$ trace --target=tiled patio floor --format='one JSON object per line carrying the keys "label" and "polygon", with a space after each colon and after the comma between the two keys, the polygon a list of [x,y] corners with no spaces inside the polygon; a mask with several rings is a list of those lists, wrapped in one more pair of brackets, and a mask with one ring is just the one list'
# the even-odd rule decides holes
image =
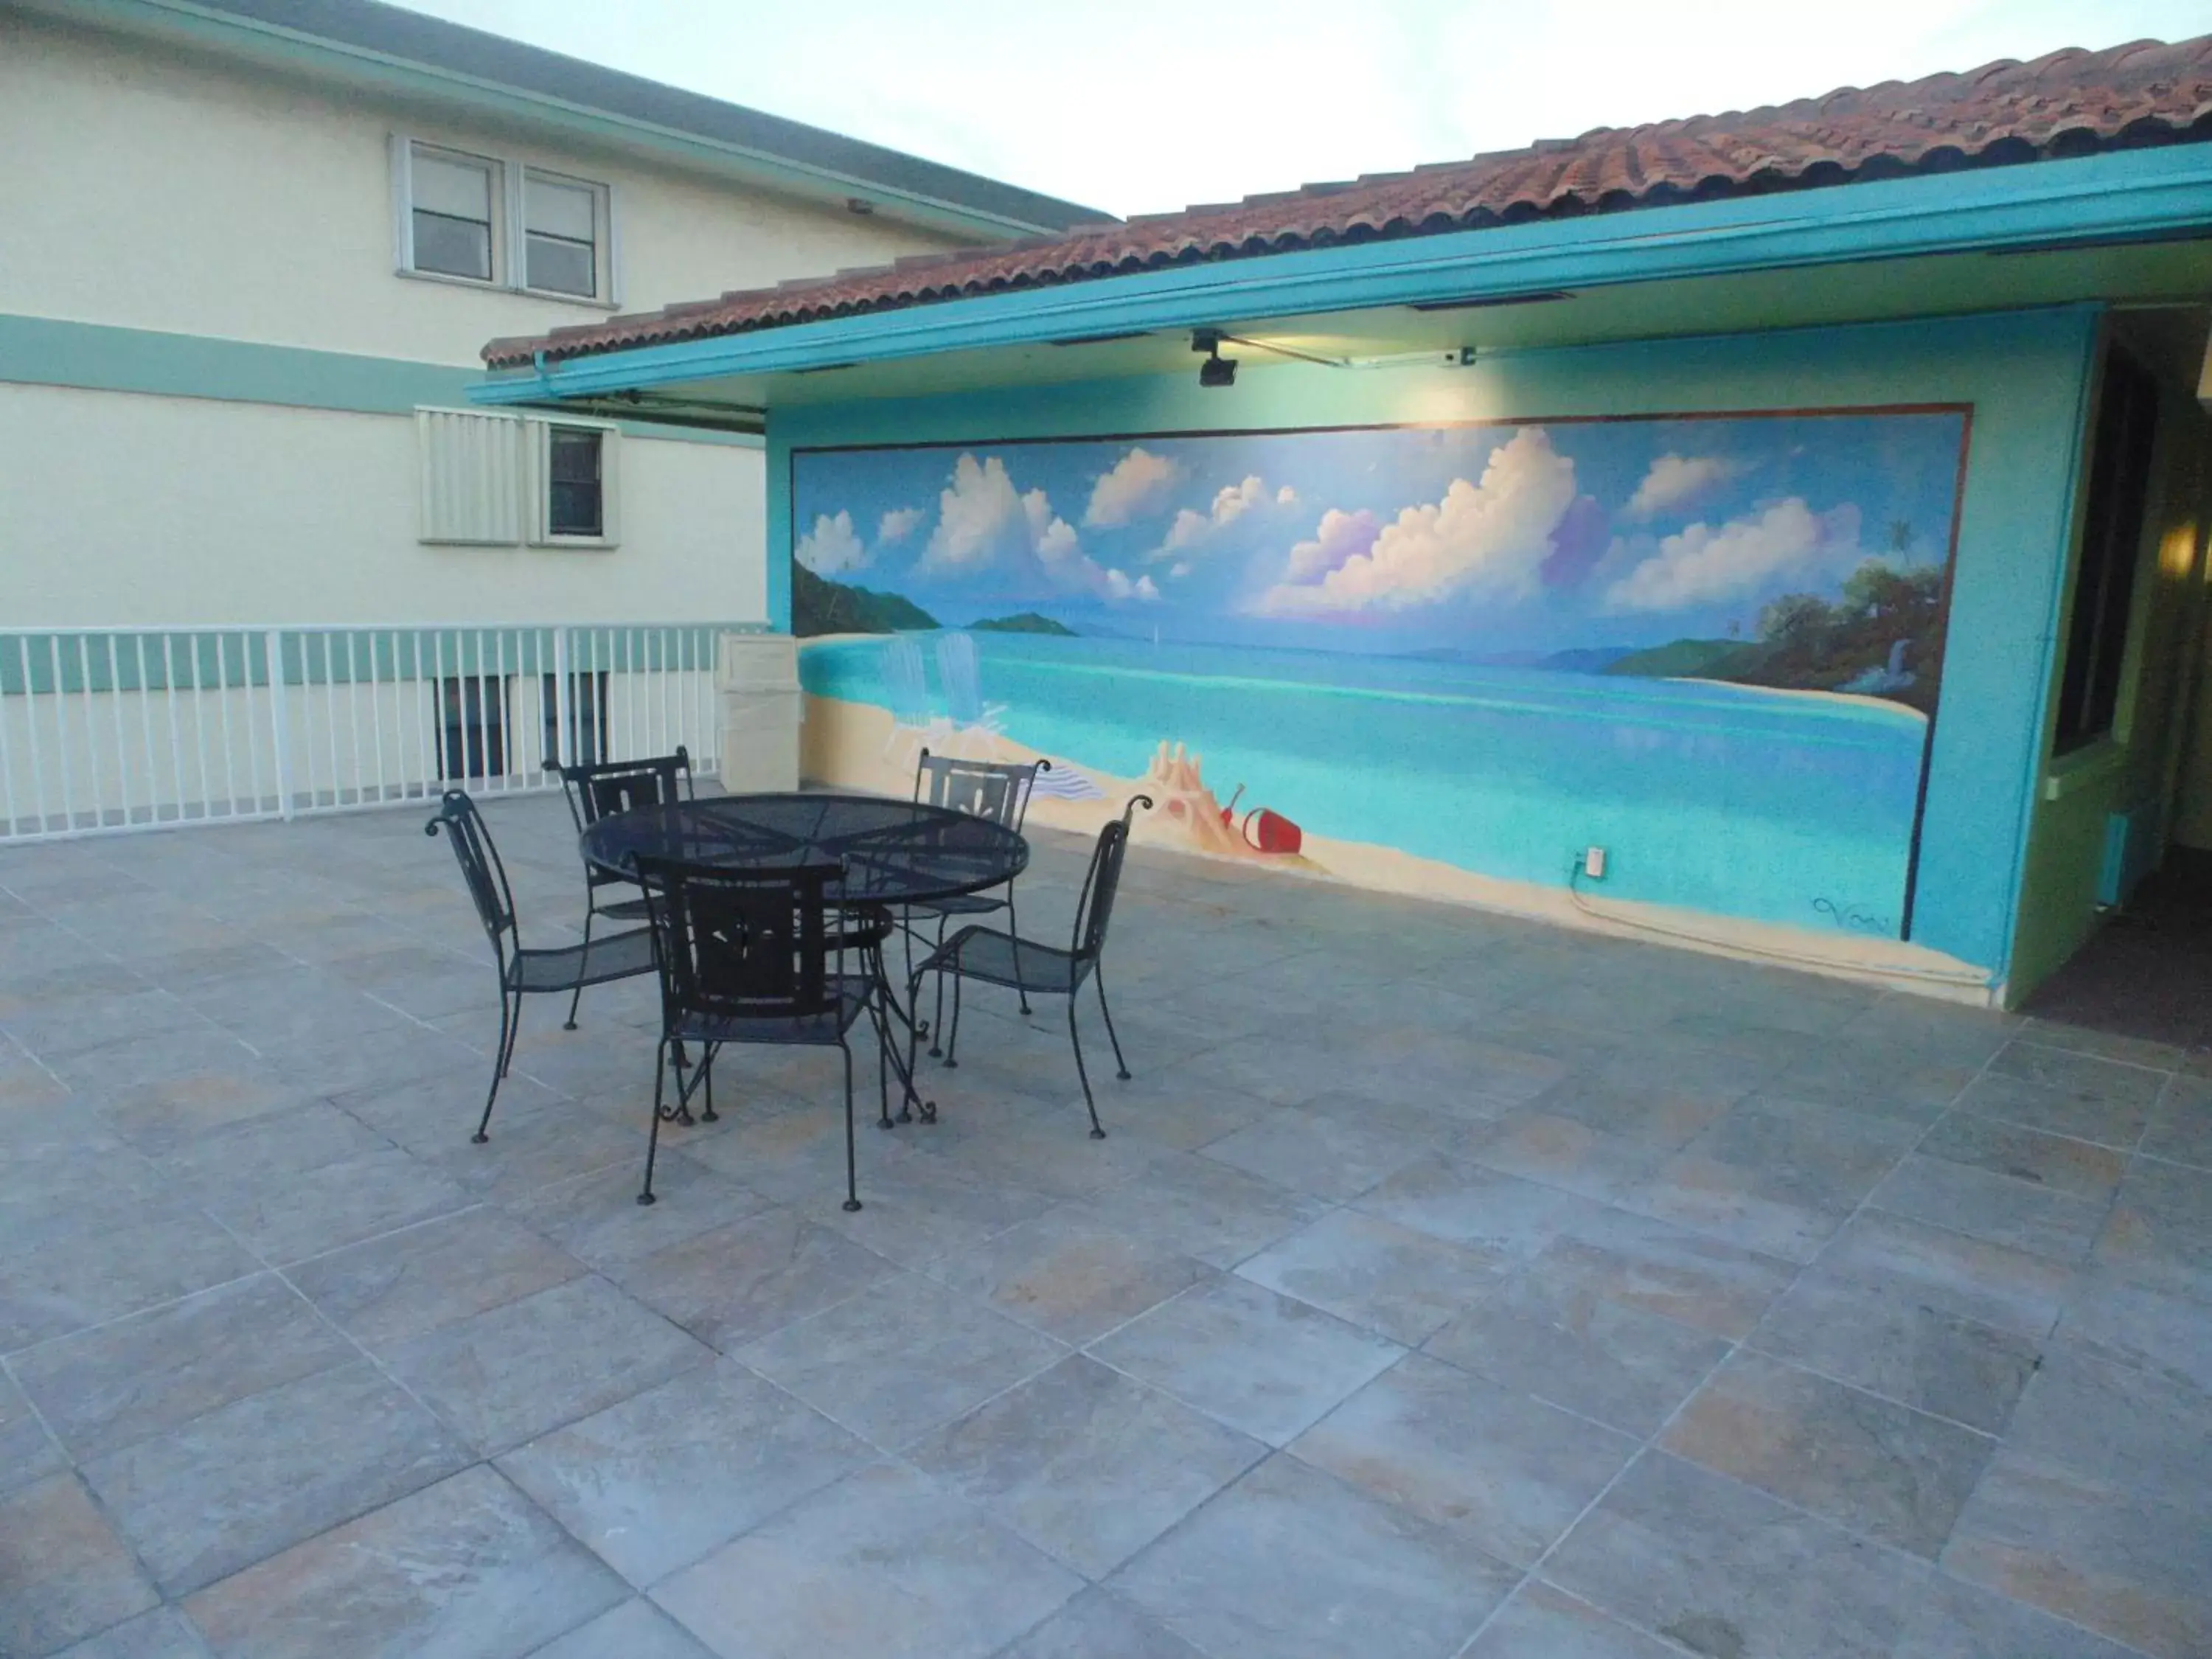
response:
{"label": "tiled patio floor", "polygon": [[[1136,1080],[1101,1091],[1110,1139],[1086,1138],[1059,1012],[975,999],[957,1071],[929,1073],[945,1121],[861,1133],[863,1212],[842,1212],[834,1055],[726,1055],[720,1124],[673,1133],[658,1207],[635,1206],[652,1048],[644,984],[590,993],[578,1033],[537,1000],[488,1146],[468,1144],[495,1021],[488,969],[450,857],[414,811],[0,851],[0,1653],[243,1659],[675,1659],[675,1656],[1590,1659],[2097,1659],[2212,1654],[2212,1067],[2195,1057],[1773,971],[1138,852],[1108,957]],[[562,805],[543,799],[489,807],[541,941],[578,915],[580,882]],[[1064,927],[1081,849],[1043,836],[1022,908],[1030,928]]]}

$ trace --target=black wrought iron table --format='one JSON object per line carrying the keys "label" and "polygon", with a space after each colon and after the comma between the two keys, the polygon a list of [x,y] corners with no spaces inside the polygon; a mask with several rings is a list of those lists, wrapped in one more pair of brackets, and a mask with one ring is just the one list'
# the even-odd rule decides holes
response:
{"label": "black wrought iron table", "polygon": [[[906,905],[971,893],[1009,882],[1025,869],[1030,851],[1024,836],[1001,824],[945,808],[872,796],[828,793],[775,793],[727,796],[660,804],[604,817],[583,831],[580,848],[586,862],[634,882],[639,854],[736,868],[761,869],[830,863],[842,866],[844,878],[829,891],[842,909],[884,915]],[[878,944],[868,950],[870,965],[889,1015],[913,1032],[914,1012],[900,1004]],[[934,1120],[934,1105],[919,1099],[909,1066],[893,1043],[890,1058],[903,1088],[902,1119],[918,1109],[924,1121]]]}

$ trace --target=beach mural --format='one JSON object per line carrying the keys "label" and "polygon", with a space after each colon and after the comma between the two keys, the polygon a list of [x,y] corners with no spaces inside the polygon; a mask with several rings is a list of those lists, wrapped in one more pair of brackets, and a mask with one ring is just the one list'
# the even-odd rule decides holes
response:
{"label": "beach mural", "polygon": [[[800,635],[809,775],[846,785],[902,792],[920,748],[1053,761],[1036,811],[1073,827],[1095,821],[1139,786],[1160,802],[1144,832],[1220,855],[1307,865],[1372,884],[1499,900],[1561,891],[1892,939],[1905,937],[1923,769],[1942,681],[1948,577],[1967,425],[1964,409],[1933,408],[1017,441],[793,452],[793,629]],[[1583,872],[1587,848],[1607,849],[1601,878]]]}

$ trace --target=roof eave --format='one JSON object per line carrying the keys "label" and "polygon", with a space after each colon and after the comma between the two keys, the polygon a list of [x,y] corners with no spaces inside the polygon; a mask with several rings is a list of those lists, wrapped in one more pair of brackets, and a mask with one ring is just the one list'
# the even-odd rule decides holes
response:
{"label": "roof eave", "polygon": [[2200,143],[2021,166],[1347,245],[1038,287],[582,356],[502,373],[471,392],[480,404],[520,403],[994,347],[1480,296],[1488,297],[2042,244],[2212,232],[2212,145]]}

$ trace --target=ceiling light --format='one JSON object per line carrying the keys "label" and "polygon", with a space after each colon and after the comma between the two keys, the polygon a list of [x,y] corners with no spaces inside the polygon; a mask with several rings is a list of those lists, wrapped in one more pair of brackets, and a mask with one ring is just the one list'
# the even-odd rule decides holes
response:
{"label": "ceiling light", "polygon": [[1206,359],[1200,367],[1199,383],[1202,388],[1228,387],[1235,383],[1237,360],[1224,358],[1218,354],[1223,337],[1219,331],[1209,327],[1193,330],[1191,345],[1192,351],[1207,353]]}

